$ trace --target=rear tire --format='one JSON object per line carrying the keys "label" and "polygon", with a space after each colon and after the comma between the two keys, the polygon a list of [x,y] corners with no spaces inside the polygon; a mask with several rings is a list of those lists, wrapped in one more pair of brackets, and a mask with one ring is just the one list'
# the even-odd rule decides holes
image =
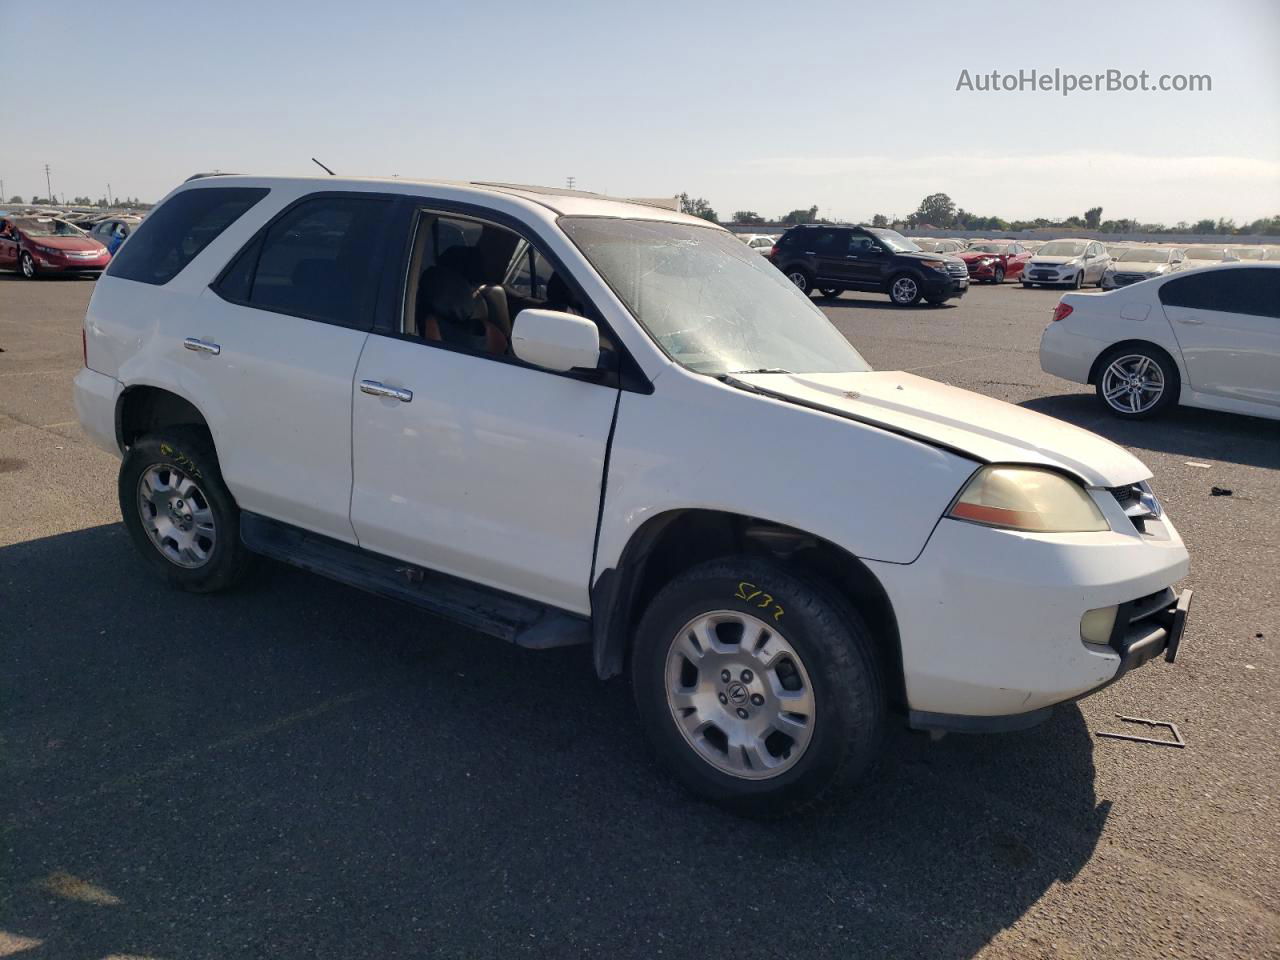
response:
{"label": "rear tire", "polygon": [[779,816],[794,812],[867,775],[878,756],[886,709],[882,674],[869,633],[861,618],[842,598],[802,578],[771,558],[736,556],[709,561],[683,573],[666,585],[650,604],[639,625],[632,653],[632,682],[641,722],[662,764],[694,794],[738,813],[754,816]]}
{"label": "rear tire", "polygon": [[823,288],[821,292],[823,296],[832,299],[838,298],[841,294],[842,290],[834,288]]}
{"label": "rear tire", "polygon": [[1139,344],[1127,346],[1121,345],[1107,352],[1098,362],[1095,387],[1096,395],[1108,412],[1117,417],[1130,420],[1145,419],[1159,414],[1177,403],[1180,392],[1180,376],[1176,365],[1164,351],[1152,346]]}
{"label": "rear tire", "polygon": [[119,471],[118,494],[126,528],[145,561],[160,577],[176,588],[205,594],[229,588],[244,575],[252,558],[239,537],[239,509],[222,479],[213,445],[206,432],[195,427],[166,427],[137,441],[128,449]]}
{"label": "rear tire", "polygon": [[791,282],[803,293],[811,296],[813,288],[813,277],[807,270],[801,267],[793,267],[788,269],[786,275]]}

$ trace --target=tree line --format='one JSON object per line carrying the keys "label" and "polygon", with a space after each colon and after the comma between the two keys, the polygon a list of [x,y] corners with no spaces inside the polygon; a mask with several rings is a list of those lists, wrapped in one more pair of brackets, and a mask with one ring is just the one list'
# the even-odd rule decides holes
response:
{"label": "tree line", "polygon": [[[1173,225],[1140,222],[1132,218],[1104,220],[1102,206],[1091,207],[1081,215],[1058,219],[1041,218],[1007,221],[997,216],[984,216],[972,213],[959,206],[945,193],[934,193],[924,198],[914,212],[905,217],[876,214],[872,219],[871,226],[886,227],[899,222],[911,227],[1008,232],[1050,228],[1085,229],[1103,233],[1177,233],[1239,235],[1280,235],[1280,214],[1239,225],[1232,218],[1204,219],[1194,222],[1180,221]],[[745,225],[772,223],[787,225],[830,221],[818,216],[818,206],[797,208],[772,221],[751,210],[736,210],[728,222]],[[679,197],[681,211],[714,222],[720,222],[716,212],[705,199],[682,193]]]}

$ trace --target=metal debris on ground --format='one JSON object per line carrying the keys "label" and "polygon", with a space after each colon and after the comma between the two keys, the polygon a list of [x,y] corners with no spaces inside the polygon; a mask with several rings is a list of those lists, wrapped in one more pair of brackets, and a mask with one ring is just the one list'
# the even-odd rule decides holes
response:
{"label": "metal debris on ground", "polygon": [[1193,467],[1207,469],[1211,468],[1211,464],[1202,462],[1194,461],[1185,461],[1186,465]]}
{"label": "metal debris on ground", "polygon": [[1211,488],[1211,496],[1232,496],[1233,493],[1232,489],[1215,486]]}
{"label": "metal debris on ground", "polygon": [[1186,743],[1183,739],[1177,726],[1173,722],[1152,720],[1144,718],[1115,714],[1119,720],[1130,723],[1144,724],[1149,726],[1166,728],[1172,732],[1174,740],[1166,740],[1121,733],[1105,731],[1095,731],[1095,736],[1180,748],[1185,748]]}

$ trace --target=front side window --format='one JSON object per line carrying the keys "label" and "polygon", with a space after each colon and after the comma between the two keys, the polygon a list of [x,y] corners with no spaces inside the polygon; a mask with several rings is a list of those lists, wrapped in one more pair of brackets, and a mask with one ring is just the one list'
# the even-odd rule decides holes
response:
{"label": "front side window", "polygon": [[[214,288],[227,299],[255,308],[358,329],[370,329],[378,264],[377,250],[391,201],[377,197],[321,196],[302,201],[287,210],[243,250]],[[147,235],[147,229],[140,227],[136,236],[121,251]]]}
{"label": "front side window", "polygon": [[888,229],[875,228],[870,231],[880,245],[895,253],[906,252],[920,252],[916,244],[896,231]]}
{"label": "front side window", "polygon": [[751,372],[861,372],[871,368],[806,295],[800,292],[778,269],[723,230],[714,227],[656,221],[564,216],[558,223],[654,341],[677,362],[694,371],[714,375]]}
{"label": "front side window", "polygon": [[66,221],[42,218],[30,218],[16,220],[18,228],[28,236],[41,237],[68,236],[72,237],[83,236],[84,232]]}
{"label": "front side window", "polygon": [[218,187],[198,187],[179,192],[161,205],[144,220],[130,243],[121,247],[106,270],[107,276],[158,285],[169,282],[210,243],[270,191],[264,188]]}
{"label": "front side window", "polygon": [[[553,309],[585,316],[589,311],[568,283],[537,248],[515,231],[493,223],[459,215],[423,210],[417,215],[398,333],[455,349],[496,357],[512,357],[510,342],[513,321],[523,309],[532,308]],[[602,347],[611,345],[602,331]]]}

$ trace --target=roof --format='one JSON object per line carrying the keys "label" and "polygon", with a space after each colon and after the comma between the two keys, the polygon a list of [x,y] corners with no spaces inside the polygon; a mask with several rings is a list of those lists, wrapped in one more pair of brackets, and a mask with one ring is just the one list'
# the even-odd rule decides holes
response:
{"label": "roof", "polygon": [[[384,188],[390,192],[407,193],[414,187],[442,187],[485,195],[500,195],[520,198],[562,215],[573,216],[595,216],[668,221],[716,227],[709,221],[647,203],[611,197],[596,193],[541,186],[479,181],[454,181],[441,179],[344,177],[336,176],[296,177],[266,177],[218,174],[216,178],[219,183],[238,182],[260,185],[312,183],[316,188],[369,190],[373,186]],[[211,175],[197,175],[186,182],[203,180]]]}

